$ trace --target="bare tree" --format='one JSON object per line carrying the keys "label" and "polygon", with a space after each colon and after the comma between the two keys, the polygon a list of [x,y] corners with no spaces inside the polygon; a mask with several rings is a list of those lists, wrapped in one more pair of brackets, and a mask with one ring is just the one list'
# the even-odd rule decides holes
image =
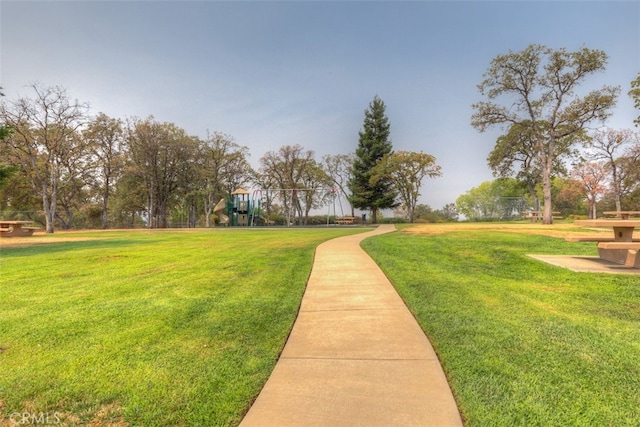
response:
{"label": "bare tree", "polygon": [[622,197],[629,189],[623,184],[627,181],[626,177],[633,173],[634,165],[626,160],[626,155],[630,153],[634,146],[640,144],[640,135],[630,130],[615,130],[609,128],[595,131],[589,144],[590,151],[589,158],[597,162],[604,162],[611,179],[611,188],[615,199],[616,211],[622,210]]}
{"label": "bare tree", "polygon": [[285,212],[293,213],[293,220],[297,219],[301,224],[307,221],[309,211],[315,202],[304,197],[308,196],[319,197],[314,190],[316,182],[321,182],[327,185],[328,178],[314,159],[314,152],[309,150],[305,151],[301,145],[287,146],[282,147],[276,152],[267,152],[260,160],[261,167],[259,172],[262,181],[274,183],[279,190],[279,197],[283,204]]}
{"label": "bare tree", "polygon": [[101,197],[102,210],[101,219],[103,229],[108,228],[108,214],[109,198],[114,184],[122,172],[124,164],[124,152],[126,148],[123,125],[121,120],[109,117],[105,113],[101,113],[92,120],[84,131],[83,136],[91,152],[94,171],[94,186]]}
{"label": "bare tree", "polygon": [[606,188],[607,170],[605,162],[583,162],[575,166],[572,172],[572,176],[581,183],[587,194],[587,199],[589,207],[589,218],[594,219],[597,217],[596,204],[602,194],[605,192]]}
{"label": "bare tree", "polygon": [[201,147],[201,155],[199,160],[201,167],[200,171],[202,187],[202,194],[206,218],[206,226],[210,227],[210,217],[213,209],[220,199],[227,197],[237,188],[242,186],[251,179],[252,171],[248,161],[249,151],[247,147],[241,146],[235,142],[231,136],[216,132],[210,135]]}
{"label": "bare tree", "polygon": [[3,142],[8,145],[12,163],[20,166],[27,176],[34,192],[41,198],[45,217],[47,233],[54,233],[54,221],[60,192],[64,187],[75,184],[77,171],[73,166],[81,156],[87,155],[77,144],[82,140],[76,136],[87,119],[88,105],[70,98],[66,90],[60,87],[43,88],[34,83],[31,87],[35,93],[35,98],[21,98],[14,102],[0,104],[0,117],[12,130],[12,134]]}
{"label": "bare tree", "polygon": [[351,153],[349,154],[326,155],[322,158],[324,169],[338,190],[345,198],[348,202],[350,206],[351,216],[355,216],[355,210],[352,202],[351,201],[351,194],[347,192],[348,188],[348,184],[352,177],[352,169],[355,158],[355,154]]}

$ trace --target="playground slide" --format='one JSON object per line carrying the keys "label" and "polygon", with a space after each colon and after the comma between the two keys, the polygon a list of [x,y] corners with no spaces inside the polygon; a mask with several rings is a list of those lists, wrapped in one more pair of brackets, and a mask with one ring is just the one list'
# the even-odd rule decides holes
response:
{"label": "playground slide", "polygon": [[275,221],[270,220],[267,218],[261,215],[258,217],[263,221],[265,225],[274,225],[275,223]]}
{"label": "playground slide", "polygon": [[220,226],[221,225],[227,225],[229,221],[229,217],[223,213],[226,207],[226,201],[225,199],[221,199],[216,205],[213,210],[214,214],[218,217]]}

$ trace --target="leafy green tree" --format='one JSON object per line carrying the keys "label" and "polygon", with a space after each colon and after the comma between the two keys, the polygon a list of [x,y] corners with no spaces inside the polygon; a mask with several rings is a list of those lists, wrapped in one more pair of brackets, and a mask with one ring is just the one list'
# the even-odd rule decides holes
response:
{"label": "leafy green tree", "polygon": [[619,88],[604,86],[581,97],[576,94],[576,90],[588,76],[605,70],[607,55],[602,51],[583,48],[575,52],[568,52],[564,49],[553,50],[542,45],[531,45],[521,51],[500,55],[493,59],[478,89],[488,100],[473,104],[472,125],[481,132],[496,125],[520,126],[532,143],[533,153],[541,169],[543,193],[544,224],[552,224],[551,183],[553,167],[557,157],[583,137],[586,125],[595,120],[604,120],[610,115],[609,111],[615,104]]}
{"label": "leafy green tree", "polygon": [[583,183],[575,179],[569,178],[557,177],[553,179],[553,201],[555,209],[561,212],[561,216],[576,215],[583,215],[588,212],[588,208],[585,203],[587,200],[587,191]]}
{"label": "leafy green tree", "polygon": [[463,215],[469,220],[474,221],[511,220],[520,217],[521,213],[527,208],[526,191],[523,187],[522,183],[512,178],[502,178],[497,180],[483,182],[477,187],[472,188],[462,195],[457,198],[455,203],[456,211]]}
{"label": "leafy green tree", "polygon": [[184,189],[191,176],[193,162],[197,154],[198,143],[197,139],[187,135],[185,131],[172,123],[159,123],[150,117],[145,120],[137,120],[132,123],[128,132],[127,141],[130,159],[129,172],[138,177],[144,184],[146,191],[146,200],[148,220],[147,227],[152,228],[166,228],[168,224],[168,215],[173,205],[180,201],[176,196],[179,189]]}
{"label": "leafy green tree", "polygon": [[[540,203],[537,190],[542,182],[542,167],[530,126],[528,120],[523,124],[517,123],[510,126],[507,133],[497,138],[496,144],[486,160],[495,177],[503,178],[514,177],[523,183],[534,203],[535,210],[540,210]],[[566,174],[565,160],[574,154],[571,149],[572,140],[563,139],[558,144],[552,168],[552,176],[562,176]],[[586,141],[586,133],[581,133],[580,138]]]}
{"label": "leafy green tree", "polygon": [[[4,141],[10,134],[11,133],[11,129],[10,127],[5,125],[6,124],[1,124],[0,127],[0,141]],[[2,87],[0,87],[0,97],[4,97],[4,93],[2,91]]]}
{"label": "leafy green tree", "polygon": [[18,169],[17,167],[0,164],[0,188],[5,187],[3,186],[7,185],[9,179]]}
{"label": "leafy green tree", "polygon": [[352,168],[352,175],[348,185],[352,193],[351,200],[354,207],[371,210],[372,218],[372,223],[377,223],[377,214],[380,209],[394,208],[398,205],[396,198],[397,194],[394,189],[392,179],[388,176],[381,176],[372,182],[373,169],[381,161],[384,156],[392,153],[392,144],[390,140],[390,125],[385,113],[385,103],[376,95],[365,112],[363,128],[359,133],[359,142],[355,154],[355,158]]}
{"label": "leafy green tree", "polygon": [[[4,164],[0,164],[0,188],[7,184],[8,179],[10,178],[12,174],[18,170],[18,168],[14,166]],[[11,133],[11,128],[8,126],[0,125],[0,143],[9,137]],[[0,96],[5,96],[2,92],[2,88],[0,86]],[[0,152],[2,152],[1,148]]]}
{"label": "leafy green tree", "polygon": [[145,225],[143,218],[147,208],[147,192],[144,182],[137,173],[135,165],[130,163],[126,165],[122,175],[115,185],[113,194],[110,198],[110,202],[111,220],[115,227],[122,228],[133,228]]}
{"label": "leafy green tree", "polygon": [[[17,167],[0,163],[0,189],[6,185],[11,175],[19,169]],[[0,143],[7,139],[11,133],[11,128],[8,126],[0,125]],[[2,87],[0,87],[0,97],[5,95],[2,91]],[[2,148],[0,148],[0,153],[2,152]]]}
{"label": "leafy green tree", "polygon": [[[640,72],[634,81],[631,82],[631,89],[628,94],[634,101],[634,106],[636,109],[640,109]],[[634,120],[635,125],[640,127],[640,116]]]}
{"label": "leafy green tree", "polygon": [[454,222],[458,220],[459,215],[456,209],[455,203],[450,203],[445,205],[442,209],[437,209],[435,212],[440,218],[446,222]]}
{"label": "leafy green tree", "polygon": [[420,152],[398,151],[384,156],[375,166],[372,170],[371,183],[375,184],[378,179],[389,179],[392,183],[394,189],[398,192],[403,204],[406,207],[410,223],[414,222],[416,204],[419,197],[423,179],[426,177],[434,178],[442,175],[440,166],[436,164],[436,160],[434,156]]}
{"label": "leafy green tree", "polygon": [[423,204],[417,204],[414,213],[414,218],[416,222],[440,223],[445,222],[454,222],[458,220],[458,214],[456,210],[455,204],[451,203],[446,205],[441,209],[433,210],[429,205]]}

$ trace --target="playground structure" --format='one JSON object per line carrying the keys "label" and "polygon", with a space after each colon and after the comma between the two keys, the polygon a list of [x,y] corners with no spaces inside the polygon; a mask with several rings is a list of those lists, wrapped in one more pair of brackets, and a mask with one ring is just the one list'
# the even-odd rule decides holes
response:
{"label": "playground structure", "polygon": [[216,205],[213,210],[213,212],[218,218],[219,224],[222,225],[228,225],[229,221],[229,217],[228,216],[224,214],[226,207],[226,201],[225,199],[221,199]]}
{"label": "playground structure", "polygon": [[231,194],[231,198],[227,206],[230,214],[231,221],[231,225],[236,226],[246,226],[250,225],[250,215],[252,219],[255,213],[249,198],[249,192],[242,188],[234,190]]}
{"label": "playground structure", "polygon": [[[342,213],[342,204],[338,196],[338,190],[333,187],[328,188],[308,189],[303,188],[285,189],[257,189],[250,193],[247,189],[239,188],[233,191],[227,200],[221,199],[212,210],[219,220],[219,225],[232,226],[246,226],[251,227],[261,225],[275,225],[275,221],[268,217],[265,207],[278,198],[282,201],[285,209],[286,225],[290,226],[294,224],[296,219],[296,209],[300,210],[300,202],[298,198],[300,194],[306,195],[311,192],[319,192],[318,198],[327,209],[327,224],[328,226],[332,208],[334,218],[336,214],[336,200]],[[294,202],[296,199],[297,206]]]}

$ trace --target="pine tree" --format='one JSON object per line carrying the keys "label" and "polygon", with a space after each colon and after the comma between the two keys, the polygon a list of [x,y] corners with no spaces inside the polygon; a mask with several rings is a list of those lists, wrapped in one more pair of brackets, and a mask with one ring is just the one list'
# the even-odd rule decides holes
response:
{"label": "pine tree", "polygon": [[376,95],[365,112],[363,128],[359,133],[359,142],[355,154],[355,160],[352,167],[352,177],[348,185],[352,193],[351,202],[355,208],[371,210],[372,222],[377,224],[377,216],[378,210],[396,207],[396,192],[390,179],[383,177],[372,183],[371,178],[373,167],[386,155],[392,153],[392,144],[389,139],[390,133],[390,126],[389,121],[385,114],[385,103]]}

